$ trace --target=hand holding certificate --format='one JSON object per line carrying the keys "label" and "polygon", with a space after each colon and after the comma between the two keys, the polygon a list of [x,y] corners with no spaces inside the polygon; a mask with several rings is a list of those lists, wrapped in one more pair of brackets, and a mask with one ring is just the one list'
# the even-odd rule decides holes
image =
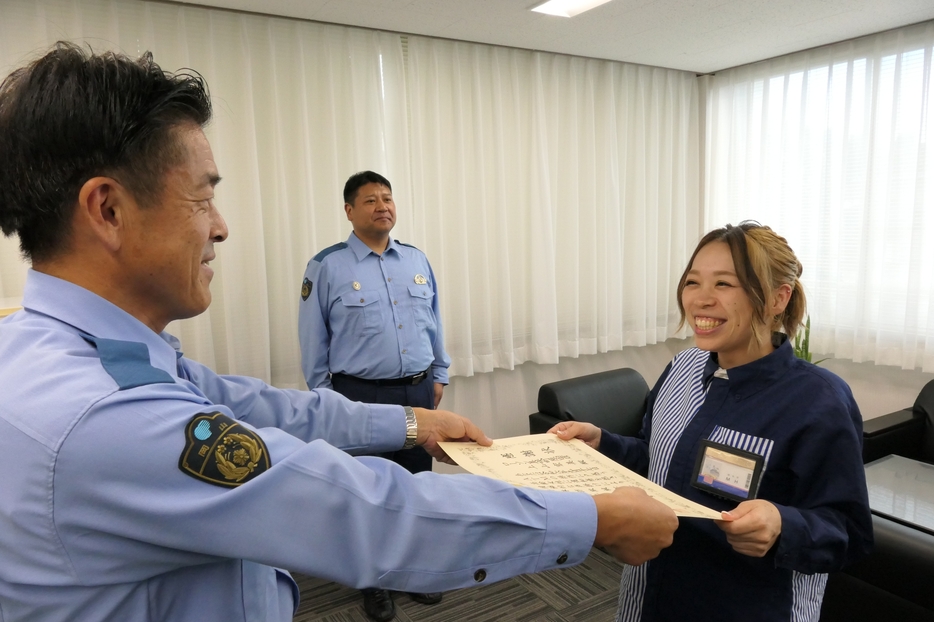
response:
{"label": "hand holding certificate", "polygon": [[637,487],[643,490],[651,497],[671,508],[677,516],[722,520],[721,514],[669,491],[609,459],[579,440],[565,441],[550,433],[494,440],[492,447],[483,447],[473,443],[443,442],[439,444],[446,453],[463,468],[472,473],[506,481],[514,485],[553,490],[586,492],[593,495],[610,492],[621,486]]}

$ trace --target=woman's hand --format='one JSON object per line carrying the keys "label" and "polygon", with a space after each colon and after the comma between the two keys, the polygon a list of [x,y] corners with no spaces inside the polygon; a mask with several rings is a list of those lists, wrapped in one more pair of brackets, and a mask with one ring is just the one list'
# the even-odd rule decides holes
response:
{"label": "woman's hand", "polygon": [[733,511],[721,513],[724,520],[716,521],[719,528],[727,534],[727,540],[736,552],[753,557],[763,557],[774,545],[781,533],[782,523],[780,513],[774,504],[765,500],[757,499],[740,503]]}
{"label": "woman's hand", "polygon": [[547,431],[556,435],[563,440],[568,440],[577,438],[584,442],[591,447],[595,449],[599,448],[602,433],[601,429],[589,423],[583,422],[572,421],[570,422],[560,422]]}

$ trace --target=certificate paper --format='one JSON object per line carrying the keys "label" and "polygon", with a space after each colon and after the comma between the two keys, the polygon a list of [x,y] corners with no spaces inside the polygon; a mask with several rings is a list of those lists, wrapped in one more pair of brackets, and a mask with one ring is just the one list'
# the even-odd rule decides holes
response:
{"label": "certificate paper", "polygon": [[460,466],[471,473],[501,480],[519,486],[562,491],[577,491],[595,494],[611,492],[618,487],[627,486],[643,489],[648,495],[671,508],[677,516],[720,519],[720,513],[684,498],[646,479],[608,458],[579,440],[563,441],[553,434],[547,433],[494,440],[492,447],[482,447],[475,443],[441,442],[440,446]]}

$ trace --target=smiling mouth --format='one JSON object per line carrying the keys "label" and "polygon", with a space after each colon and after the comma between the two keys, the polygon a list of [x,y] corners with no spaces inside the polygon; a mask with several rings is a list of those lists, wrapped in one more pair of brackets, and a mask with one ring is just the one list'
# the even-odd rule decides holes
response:
{"label": "smiling mouth", "polygon": [[697,329],[704,330],[711,330],[725,323],[725,320],[703,317],[704,318],[695,317],[695,325]]}

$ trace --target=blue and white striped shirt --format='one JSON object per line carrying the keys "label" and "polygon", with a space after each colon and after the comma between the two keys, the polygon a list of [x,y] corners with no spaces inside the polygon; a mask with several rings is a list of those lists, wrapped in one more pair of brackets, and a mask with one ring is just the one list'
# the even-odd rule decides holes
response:
{"label": "blue and white striped shirt", "polygon": [[763,559],[736,554],[715,522],[699,519],[682,519],[673,544],[656,559],[638,567],[626,567],[623,574],[618,615],[619,621],[739,619],[800,622],[818,619],[827,573],[869,552],[873,534],[861,455],[862,419],[848,386],[835,374],[797,359],[783,334],[774,353],[724,373],[711,353],[692,348],[676,356],[651,392],[646,423],[639,438],[625,438],[603,431],[600,451],[680,495],[717,510],[731,510],[737,503],[712,495],[690,485],[701,441],[712,440],[764,456],[764,466],[757,497],[774,502],[782,517],[782,536]]}

